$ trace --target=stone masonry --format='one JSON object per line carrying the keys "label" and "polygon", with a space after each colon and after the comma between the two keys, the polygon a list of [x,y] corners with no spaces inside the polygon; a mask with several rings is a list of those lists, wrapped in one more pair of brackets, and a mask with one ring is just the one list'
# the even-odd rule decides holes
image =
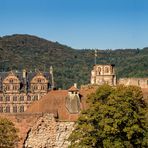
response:
{"label": "stone masonry", "polygon": [[52,114],[46,114],[38,120],[31,129],[28,133],[28,134],[24,143],[24,147],[27,148],[67,148],[69,143],[67,140],[67,139],[71,133],[74,127],[74,122],[67,122],[59,121],[57,122]]}

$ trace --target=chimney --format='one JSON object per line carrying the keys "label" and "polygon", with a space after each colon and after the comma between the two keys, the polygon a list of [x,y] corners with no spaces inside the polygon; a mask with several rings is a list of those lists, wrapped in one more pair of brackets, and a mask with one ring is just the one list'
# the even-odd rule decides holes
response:
{"label": "chimney", "polygon": [[27,91],[27,72],[24,68],[23,71],[23,82],[25,94]]}
{"label": "chimney", "polygon": [[74,87],[77,88],[77,83],[74,83]]}

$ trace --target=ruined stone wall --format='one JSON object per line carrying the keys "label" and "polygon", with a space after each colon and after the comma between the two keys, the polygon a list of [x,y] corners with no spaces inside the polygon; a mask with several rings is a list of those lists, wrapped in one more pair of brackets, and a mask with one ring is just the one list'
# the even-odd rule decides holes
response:
{"label": "ruined stone wall", "polygon": [[116,85],[116,77],[114,69],[114,66],[112,65],[96,65],[92,68],[94,69],[91,71],[91,84],[96,84],[101,85],[106,83],[113,86]]}
{"label": "ruined stone wall", "polygon": [[138,87],[144,88],[148,88],[148,78],[120,78],[118,82],[118,84],[131,85],[140,86]]}
{"label": "ruined stone wall", "polygon": [[46,114],[42,117],[41,117],[31,129],[26,138],[24,145],[25,148],[46,148],[66,148],[68,147],[68,143],[67,138],[68,138],[72,131],[74,126],[74,122],[70,122],[56,121],[52,114]]}
{"label": "ruined stone wall", "polygon": [[39,113],[36,113],[34,114],[1,114],[0,117],[4,117],[10,120],[14,123],[16,128],[18,128],[19,132],[18,134],[19,136],[20,141],[19,142],[17,148],[67,148],[69,143],[67,140],[67,139],[71,133],[74,127],[74,122],[60,121],[56,121],[56,120],[53,114],[44,113],[46,114]]}
{"label": "ruined stone wall", "polygon": [[24,143],[24,147],[27,148],[67,148],[69,143],[67,140],[67,139],[71,133],[74,127],[74,122],[70,122],[56,121],[52,114],[44,114],[44,116],[39,119],[34,125],[29,132]]}
{"label": "ruined stone wall", "polygon": [[39,118],[43,116],[43,114],[41,113],[30,114],[26,114],[22,113],[23,114],[0,114],[0,117],[9,119],[9,120],[13,122],[15,126],[19,131],[18,130],[19,142],[17,148],[22,148],[23,146],[24,141],[28,132],[30,129],[34,124],[35,122],[36,124],[36,120],[37,122]]}

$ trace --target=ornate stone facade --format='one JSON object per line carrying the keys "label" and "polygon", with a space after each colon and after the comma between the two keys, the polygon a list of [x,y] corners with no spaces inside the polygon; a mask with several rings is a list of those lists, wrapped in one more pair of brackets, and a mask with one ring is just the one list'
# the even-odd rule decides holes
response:
{"label": "ornate stone facade", "polygon": [[50,81],[50,74],[48,73],[43,73],[39,71],[34,73],[32,72],[28,72],[25,70],[22,71],[24,72],[13,72],[15,71],[7,72],[1,72],[0,75],[0,113],[15,113],[24,112],[32,102],[38,100],[47,93],[50,88],[51,88]]}
{"label": "ornate stone facade", "polygon": [[91,71],[91,84],[95,84],[100,85],[105,84],[105,83],[113,86],[116,85],[116,77],[114,69],[114,65],[96,65],[92,68],[94,69]]}

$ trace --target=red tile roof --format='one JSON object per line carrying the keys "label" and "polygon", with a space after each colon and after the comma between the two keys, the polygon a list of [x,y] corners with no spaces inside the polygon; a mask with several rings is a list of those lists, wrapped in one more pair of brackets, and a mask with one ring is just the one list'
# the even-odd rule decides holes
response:
{"label": "red tile roof", "polygon": [[[73,114],[71,113],[67,110],[65,101],[69,90],[53,90],[49,92],[48,91],[47,95],[43,96],[40,100],[36,101],[28,108],[26,112],[29,113],[53,113],[55,117],[60,120],[71,121],[76,121],[79,115],[79,113]],[[80,90],[81,102],[80,106],[82,110],[87,108],[88,105],[87,105],[86,101],[87,95],[95,91],[95,89],[82,89],[84,90]]]}
{"label": "red tile roof", "polygon": [[73,86],[69,88],[68,91],[79,91],[79,89],[74,86]]}

